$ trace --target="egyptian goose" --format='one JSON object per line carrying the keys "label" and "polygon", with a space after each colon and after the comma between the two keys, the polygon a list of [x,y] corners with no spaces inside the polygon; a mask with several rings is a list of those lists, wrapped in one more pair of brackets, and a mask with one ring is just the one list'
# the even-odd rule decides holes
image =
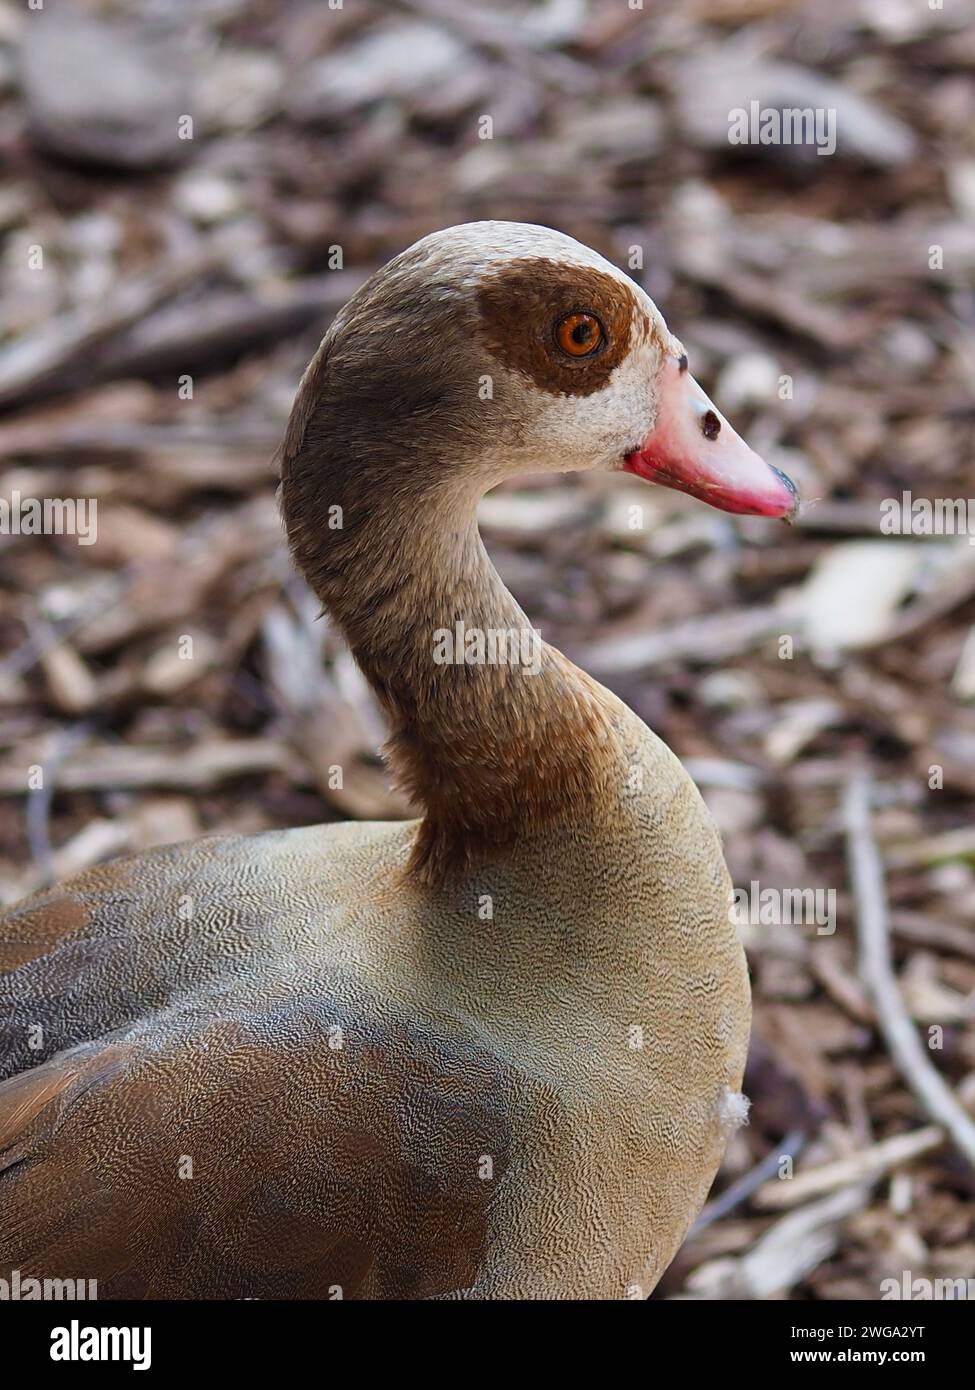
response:
{"label": "egyptian goose", "polygon": [[[790,518],[798,502],[791,482],[752,453],[692,378],[683,349],[643,290],[600,256],[566,236],[537,226],[484,221],[428,235],[373,276],[338,314],[302,380],[282,450],[282,511],[295,560],[348,642],[390,719],[390,765],[424,812],[415,822],[333,824],[259,835],[214,837],[99,866],[10,910],[0,927],[0,1274],[97,1277],[99,1297],[620,1298],[647,1295],[667,1266],[703,1201],[743,1102],[739,1094],[749,1029],[749,987],[718,836],[696,788],[669,749],[619,700],[549,646],[490,648],[490,634],[532,632],[483,550],[474,514],[481,494],[510,474],[542,470],[618,469],[690,493],[728,511]],[[461,625],[476,640],[459,658],[437,660],[437,644]]]}

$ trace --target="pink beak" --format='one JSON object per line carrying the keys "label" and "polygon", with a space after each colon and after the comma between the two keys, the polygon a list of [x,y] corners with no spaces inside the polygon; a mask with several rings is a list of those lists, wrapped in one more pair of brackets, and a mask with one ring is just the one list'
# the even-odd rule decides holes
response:
{"label": "pink beak", "polygon": [[666,357],[657,381],[658,416],[655,427],[638,450],[626,457],[624,468],[642,478],[692,495],[723,511],[794,520],[799,508],[799,496],[790,478],[761,459],[724,419],[689,372],[684,358]]}

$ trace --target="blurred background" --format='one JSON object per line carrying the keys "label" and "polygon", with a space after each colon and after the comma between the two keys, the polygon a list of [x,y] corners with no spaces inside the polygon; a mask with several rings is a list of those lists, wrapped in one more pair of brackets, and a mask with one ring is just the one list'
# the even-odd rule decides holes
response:
{"label": "blurred background", "polygon": [[[920,0],[681,0],[555,0],[511,10],[487,2],[334,0],[45,1],[40,11],[14,0],[0,7],[0,498],[97,499],[97,536],[0,534],[0,890],[7,901],[104,858],[206,833],[408,814],[381,771],[382,722],[358,673],[289,563],[277,518],[273,462],[299,377],[335,310],[373,269],[428,230],[485,216],[547,223],[586,241],[643,282],[687,347],[696,376],[755,448],[794,477],[808,506],[796,529],[730,516],[621,477],[528,478],[485,499],[482,531],[501,573],[537,627],[631,704],[689,765],[719,822],[735,884],[836,890],[836,933],[772,922],[743,927],[756,991],[750,1126],[735,1137],[705,1217],[654,1296],[879,1299],[882,1279],[975,1277],[972,1169],[927,1118],[889,1054],[857,969],[856,912],[844,844],[844,789],[853,768],[870,770],[901,998],[923,1035],[942,1029],[932,1062],[964,1104],[975,1104],[975,548],[966,536],[882,535],[883,499],[971,495],[975,367],[975,26],[959,2],[934,10]],[[835,110],[836,150],[729,142],[729,113],[752,103]],[[776,1182],[783,1154],[795,1158],[795,1183]]]}

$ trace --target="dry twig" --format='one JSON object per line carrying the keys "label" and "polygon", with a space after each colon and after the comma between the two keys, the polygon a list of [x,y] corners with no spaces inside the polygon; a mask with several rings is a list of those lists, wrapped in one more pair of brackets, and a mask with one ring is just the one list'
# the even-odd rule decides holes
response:
{"label": "dry twig", "polygon": [[957,1148],[975,1168],[975,1124],[931,1063],[922,1046],[899,992],[890,954],[890,926],[882,860],[872,832],[870,803],[871,777],[861,769],[850,780],[844,800],[843,815],[852,884],[856,902],[861,976],[877,1008],[878,1022],[895,1065],[929,1116],[945,1129]]}

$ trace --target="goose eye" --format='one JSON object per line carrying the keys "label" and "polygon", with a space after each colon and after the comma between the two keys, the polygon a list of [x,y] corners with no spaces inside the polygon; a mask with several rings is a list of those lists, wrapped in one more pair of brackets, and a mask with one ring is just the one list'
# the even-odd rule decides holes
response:
{"label": "goose eye", "polygon": [[591,355],[603,344],[605,337],[601,323],[594,315],[584,312],[577,312],[565,316],[556,324],[555,335],[557,343],[561,350],[570,356],[579,358]]}

